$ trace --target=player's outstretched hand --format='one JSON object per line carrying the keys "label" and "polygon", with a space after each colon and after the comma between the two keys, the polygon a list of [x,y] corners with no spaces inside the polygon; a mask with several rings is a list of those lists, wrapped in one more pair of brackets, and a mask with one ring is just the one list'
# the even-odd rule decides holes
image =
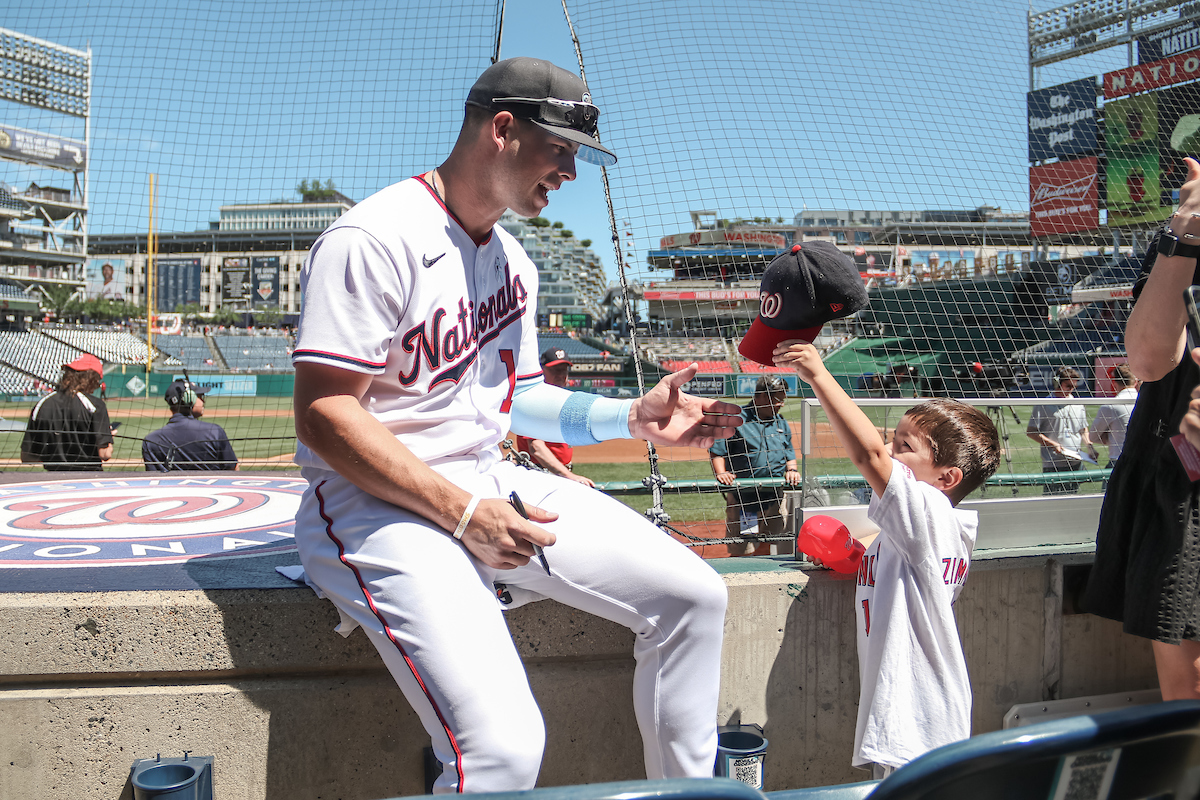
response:
{"label": "player's outstretched hand", "polygon": [[535,524],[541,522],[552,522],[558,518],[558,514],[528,504],[524,506],[529,516],[528,520],[521,517],[508,501],[500,499],[487,499],[480,501],[462,538],[462,542],[469,552],[485,564],[496,569],[511,569],[527,564],[535,553],[533,545],[548,547],[555,543],[557,537]]}
{"label": "player's outstretched hand", "polygon": [[694,363],[684,369],[666,376],[646,394],[635,401],[630,412],[629,427],[634,437],[646,439],[657,445],[672,446],[686,446],[708,448],[718,439],[728,438],[741,423],[741,407],[722,401],[698,398],[681,391],[680,387],[696,375],[699,366]]}
{"label": "player's outstretched hand", "polygon": [[801,340],[787,340],[778,344],[773,352],[773,359],[776,366],[795,369],[800,378],[807,383],[811,383],[819,373],[825,369],[819,352],[811,343]]}

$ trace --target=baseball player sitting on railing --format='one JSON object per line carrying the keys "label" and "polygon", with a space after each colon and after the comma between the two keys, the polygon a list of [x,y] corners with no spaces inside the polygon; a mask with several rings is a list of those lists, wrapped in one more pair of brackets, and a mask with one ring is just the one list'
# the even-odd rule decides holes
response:
{"label": "baseball player sitting on railing", "polygon": [[297,514],[296,539],[307,577],[337,606],[348,626],[363,626],[427,730],[444,769],[435,792],[531,789],[538,775],[545,738],[543,721],[501,613],[501,597],[538,594],[623,624],[636,632],[633,700],[649,778],[711,776],[715,759],[719,666],[726,594],[723,582],[707,564],[621,503],[577,482],[504,462],[497,447],[505,432],[583,446],[608,438],[645,438],[663,445],[707,447],[740,424],[738,406],[689,396],[678,389],[696,372],[695,365],[669,376],[638,400],[608,399],[546,385],[539,368],[536,329],[537,270],[515,239],[496,224],[506,208],[531,218],[547,206],[549,193],[575,177],[575,157],[609,166],[617,160],[596,138],[597,109],[581,79],[544,61],[518,57],[486,69],[469,93],[462,130],[450,157],[436,169],[384,189],[341,216],[314,244],[301,277],[306,298],[294,355],[297,458],[309,485]]}

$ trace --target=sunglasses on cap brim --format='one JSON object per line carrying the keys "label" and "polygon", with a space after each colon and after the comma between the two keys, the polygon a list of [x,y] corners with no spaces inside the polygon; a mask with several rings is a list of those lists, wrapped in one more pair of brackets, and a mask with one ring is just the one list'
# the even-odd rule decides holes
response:
{"label": "sunglasses on cap brim", "polygon": [[492,103],[502,105],[516,104],[528,107],[530,110],[517,115],[531,120],[558,127],[567,127],[593,137],[596,133],[599,113],[597,105],[580,101],[571,101],[554,98],[499,97],[492,99]]}

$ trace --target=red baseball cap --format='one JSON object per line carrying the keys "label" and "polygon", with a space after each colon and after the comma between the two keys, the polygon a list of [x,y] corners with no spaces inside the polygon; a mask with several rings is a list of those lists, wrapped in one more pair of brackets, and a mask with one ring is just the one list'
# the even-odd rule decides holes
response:
{"label": "red baseball cap", "polygon": [[796,339],[812,342],[826,322],[851,315],[868,305],[867,292],[854,261],[829,242],[814,241],[795,245],[788,251],[778,256],[767,266],[760,284],[760,312],[737,348],[741,355],[760,364],[773,366],[773,350],[780,342]]}
{"label": "red baseball cap", "polygon": [[62,366],[77,371],[81,371],[92,370],[103,376],[103,365],[100,359],[94,355],[85,353],[79,356],[73,361]]}

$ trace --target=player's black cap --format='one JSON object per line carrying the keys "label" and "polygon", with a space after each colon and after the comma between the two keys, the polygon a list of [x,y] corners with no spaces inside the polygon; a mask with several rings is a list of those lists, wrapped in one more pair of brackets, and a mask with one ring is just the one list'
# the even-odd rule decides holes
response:
{"label": "player's black cap", "polygon": [[543,352],[540,357],[540,363],[543,368],[564,363],[570,365],[573,363],[569,359],[565,350],[558,348],[550,348]]}
{"label": "player's black cap", "polygon": [[794,246],[787,252],[777,257],[767,266],[760,284],[760,312],[737,348],[740,354],[762,365],[773,365],[773,349],[782,341],[799,339],[811,342],[826,322],[848,316],[864,308],[868,302],[867,292],[854,261],[828,242],[816,241]]}
{"label": "player's black cap", "polygon": [[185,396],[185,392],[190,388],[197,397],[204,397],[207,392],[199,385],[182,380],[175,380],[167,389],[164,396],[167,403],[173,405],[187,404],[183,402]]}
{"label": "player's black cap", "polygon": [[760,393],[775,394],[787,391],[787,385],[785,381],[776,376],[762,376],[757,380],[755,391],[756,394]]}
{"label": "player's black cap", "polygon": [[597,137],[598,107],[592,103],[586,84],[581,78],[544,60],[519,57],[497,62],[482,73],[469,92],[467,104],[498,111],[507,110],[517,117],[531,121],[552,134],[581,145],[578,156],[583,161],[603,166],[611,166],[617,162],[616,155],[600,144]]}

